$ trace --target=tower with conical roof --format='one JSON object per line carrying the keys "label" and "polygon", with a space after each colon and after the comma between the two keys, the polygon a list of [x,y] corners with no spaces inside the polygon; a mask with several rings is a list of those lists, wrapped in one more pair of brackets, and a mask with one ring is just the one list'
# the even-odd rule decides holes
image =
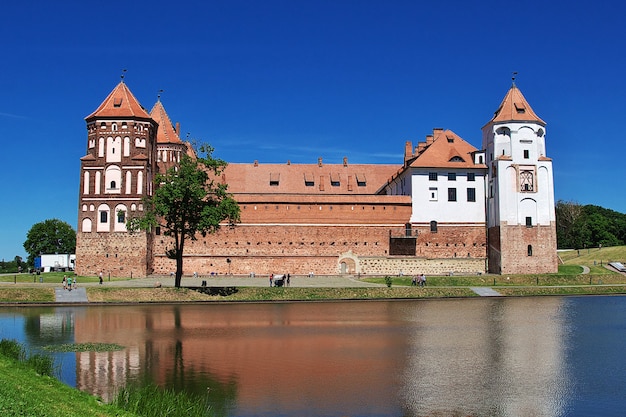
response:
{"label": "tower with conical roof", "polygon": [[151,117],[158,123],[159,127],[157,134],[157,151],[156,155],[158,172],[163,174],[169,169],[178,165],[182,155],[188,151],[188,146],[180,140],[180,124],[173,125],[159,97],[157,101],[150,112]]}
{"label": "tower with conical roof", "polygon": [[487,197],[488,267],[490,272],[503,274],[526,273],[549,273],[558,271],[552,160],[546,156],[546,123],[538,117],[512,79],[512,85],[492,118],[483,128],[483,148],[486,152],[488,171]]}
{"label": "tower with conical roof", "polygon": [[87,126],[87,138],[86,155],[81,158],[81,166],[79,198],[79,212],[76,253],[76,272],[80,275],[96,275],[101,272],[115,276],[145,276],[152,272],[152,234],[144,232],[129,233],[126,228],[126,218],[132,211],[143,211],[143,198],[153,193],[153,176],[156,170],[156,141],[158,125],[137,100],[122,79],[95,111],[85,118]]}

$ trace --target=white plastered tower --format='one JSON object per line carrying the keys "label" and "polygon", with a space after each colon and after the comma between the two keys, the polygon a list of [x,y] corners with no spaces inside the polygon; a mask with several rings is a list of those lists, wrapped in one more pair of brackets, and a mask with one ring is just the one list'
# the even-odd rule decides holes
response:
{"label": "white plastered tower", "polygon": [[491,120],[483,128],[483,148],[486,152],[488,171],[487,194],[488,266],[490,272],[503,274],[528,273],[550,273],[558,271],[552,160],[546,156],[546,123],[536,115],[514,82]]}

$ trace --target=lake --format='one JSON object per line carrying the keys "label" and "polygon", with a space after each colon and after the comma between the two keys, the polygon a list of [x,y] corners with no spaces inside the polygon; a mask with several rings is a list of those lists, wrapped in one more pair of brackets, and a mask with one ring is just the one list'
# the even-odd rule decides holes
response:
{"label": "lake", "polygon": [[207,395],[218,414],[231,417],[266,416],[622,416],[626,407],[626,368],[623,358],[626,351],[626,296],[595,296],[591,297],[547,297],[297,303],[256,303],[63,307],[0,307],[0,338],[18,339],[33,349],[60,343],[115,343],[125,347],[118,352],[55,353],[55,359],[61,366],[60,378],[68,384],[110,400],[116,389],[129,381],[154,382],[163,386]]}

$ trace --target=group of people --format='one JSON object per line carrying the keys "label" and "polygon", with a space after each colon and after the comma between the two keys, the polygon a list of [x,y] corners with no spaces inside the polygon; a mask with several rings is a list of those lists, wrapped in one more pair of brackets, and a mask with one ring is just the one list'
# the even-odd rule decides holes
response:
{"label": "group of people", "polygon": [[290,275],[291,274],[287,273],[283,275],[278,275],[270,274],[269,279],[269,281],[270,287],[275,286],[279,287],[284,285],[285,286],[289,286],[290,284]]}
{"label": "group of people", "polygon": [[76,279],[71,277],[71,276],[64,275],[62,283],[65,290],[67,290],[71,291],[71,290],[76,288],[77,284],[77,283]]}
{"label": "group of people", "polygon": [[412,280],[412,286],[417,286],[424,287],[426,284],[426,278],[424,274],[422,273],[423,274],[413,275]]}

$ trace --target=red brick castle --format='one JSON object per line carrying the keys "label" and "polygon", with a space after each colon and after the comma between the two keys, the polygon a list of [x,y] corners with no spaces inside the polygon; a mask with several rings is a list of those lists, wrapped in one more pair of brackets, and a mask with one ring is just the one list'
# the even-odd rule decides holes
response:
{"label": "red brick castle", "polygon": [[[187,243],[185,251],[185,274],[199,273],[240,274],[292,273],[297,274],[369,274],[528,273],[557,272],[557,265],[552,162],[545,153],[545,123],[534,112],[518,88],[513,84],[490,121],[483,128],[482,150],[477,149],[450,130],[436,129],[415,147],[407,141],[402,164],[349,164],[347,157],[339,164],[325,164],[321,158],[314,164],[230,163],[221,177],[241,207],[241,223],[234,228],[224,227],[216,234]],[[157,230],[150,233],[128,233],[125,224],[128,213],[143,210],[142,197],[152,195],[154,174],[176,165],[189,146],[180,139],[180,125],[173,125],[159,98],[149,114],[122,80],[87,119],[87,154],[81,158],[76,272],[81,275],[97,275],[101,270],[114,276],[141,276],[170,273],[175,263],[164,255],[171,242]]]}

